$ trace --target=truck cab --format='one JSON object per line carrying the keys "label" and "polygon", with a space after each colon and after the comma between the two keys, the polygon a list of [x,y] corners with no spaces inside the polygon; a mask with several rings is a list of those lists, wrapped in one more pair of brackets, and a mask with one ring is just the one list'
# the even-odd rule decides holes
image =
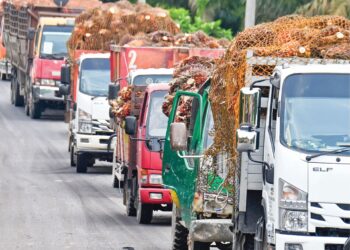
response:
{"label": "truck cab", "polygon": [[110,129],[109,122],[109,106],[107,98],[108,94],[108,86],[110,82],[110,66],[109,53],[84,53],[80,55],[76,73],[73,78],[74,82],[70,87],[71,91],[71,108],[73,109],[69,125],[69,147],[71,155],[71,166],[76,166],[77,173],[86,173],[88,167],[94,164],[96,159],[103,160],[112,161],[112,153],[107,150],[109,136],[114,132]]}
{"label": "truck cab", "polygon": [[24,90],[24,98],[26,113],[35,119],[40,118],[42,112],[47,108],[60,109],[64,109],[64,100],[63,96],[57,95],[60,82],[60,72],[61,66],[64,62],[64,58],[68,56],[67,48],[66,44],[74,27],[74,18],[54,17],[40,17],[39,20],[36,32],[34,44],[33,63],[30,69],[30,79]]}
{"label": "truck cab", "polygon": [[[165,141],[162,174],[165,187],[169,188],[173,202],[172,227],[172,249],[177,250],[187,249],[200,250],[206,250],[215,245],[218,249],[232,249],[232,215],[234,202],[231,183],[224,183],[228,173],[228,167],[226,163],[227,156],[223,154],[213,157],[204,154],[213,146],[213,136],[214,122],[210,102],[208,96],[210,88],[210,79],[197,92],[177,91],[169,118]],[[218,172],[211,168],[212,164],[218,166]],[[185,113],[183,107],[187,107]]]}

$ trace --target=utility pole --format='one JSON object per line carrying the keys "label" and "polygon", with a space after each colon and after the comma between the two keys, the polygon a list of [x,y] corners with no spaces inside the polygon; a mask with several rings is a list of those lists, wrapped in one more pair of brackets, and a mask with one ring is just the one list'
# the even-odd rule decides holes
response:
{"label": "utility pole", "polygon": [[256,0],[246,0],[246,4],[245,19],[245,28],[251,27],[255,25],[256,6]]}

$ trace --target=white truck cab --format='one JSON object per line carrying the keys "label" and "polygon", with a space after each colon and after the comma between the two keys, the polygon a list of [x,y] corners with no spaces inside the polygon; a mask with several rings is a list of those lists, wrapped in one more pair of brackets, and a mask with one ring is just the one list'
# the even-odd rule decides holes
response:
{"label": "white truck cab", "polygon": [[108,52],[101,54],[81,54],[79,61],[79,73],[75,88],[75,100],[73,115],[70,126],[71,158],[71,166],[77,165],[77,172],[86,172],[88,166],[92,166],[96,159],[103,160],[112,161],[112,152],[107,151],[108,140],[113,131],[110,127],[109,122],[109,106],[107,98],[108,94],[108,86],[110,82],[110,56]]}
{"label": "white truck cab", "polygon": [[[349,187],[350,173],[350,63],[340,60],[306,59],[296,62],[276,58],[272,60],[277,65],[272,78],[266,77],[265,86],[269,86],[269,96],[261,99],[260,117],[260,128],[253,120],[258,117],[253,111],[254,104],[247,105],[245,114],[251,114],[251,122],[245,123],[241,121],[241,126],[237,133],[238,141],[237,148],[242,153],[239,198],[239,213],[235,222],[240,235],[254,235],[256,246],[252,248],[243,247],[243,249],[328,250],[349,249],[350,243],[346,242],[350,236],[350,191]],[[241,100],[247,100],[259,93],[258,88],[243,88],[241,92]],[[258,59],[250,58],[251,66],[260,63]],[[250,229],[250,223],[256,227],[253,233]],[[233,249],[241,249],[237,243]],[[239,241],[239,237],[236,230],[235,238]],[[260,215],[260,220],[251,219]],[[262,116],[263,108],[268,112]],[[260,143],[256,140],[260,135]],[[268,64],[265,57],[264,64]]]}

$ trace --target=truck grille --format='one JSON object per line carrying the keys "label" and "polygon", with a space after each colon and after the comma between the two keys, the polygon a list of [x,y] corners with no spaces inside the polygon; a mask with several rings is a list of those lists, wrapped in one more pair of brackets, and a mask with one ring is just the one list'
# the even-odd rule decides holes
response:
{"label": "truck grille", "polygon": [[92,131],[97,135],[103,135],[108,136],[112,135],[114,131],[111,129],[109,121],[105,120],[101,120],[93,119],[92,122]]}
{"label": "truck grille", "polygon": [[[310,223],[317,228],[328,228],[341,229],[349,231],[350,229],[350,204],[341,204],[323,203],[311,202],[310,205],[311,218]],[[350,236],[348,233],[347,237]]]}
{"label": "truck grille", "polygon": [[325,250],[343,250],[344,245],[340,244],[326,244],[325,246]]}

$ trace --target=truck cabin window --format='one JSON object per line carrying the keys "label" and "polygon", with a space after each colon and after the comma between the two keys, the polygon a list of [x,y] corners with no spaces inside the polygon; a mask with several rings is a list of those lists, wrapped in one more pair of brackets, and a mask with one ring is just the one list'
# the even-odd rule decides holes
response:
{"label": "truck cabin window", "polygon": [[169,83],[172,79],[172,75],[137,75],[133,80],[133,85],[138,86],[146,86],[150,84],[165,83]]}
{"label": "truck cabin window", "polygon": [[110,82],[110,62],[109,58],[92,58],[90,59],[86,59],[82,61],[81,66],[80,78],[79,89],[82,93],[92,96],[108,96],[108,86]]}
{"label": "truck cabin window", "polygon": [[162,111],[162,105],[164,101],[165,96],[168,94],[168,91],[156,91],[151,94],[150,101],[150,103],[148,112],[147,131],[147,137],[150,138],[164,138],[165,136],[168,123],[168,118]]}
{"label": "truck cabin window", "polygon": [[281,143],[286,146],[298,150],[309,152],[314,152],[327,151],[339,148],[339,144],[345,144],[350,143],[350,75],[344,74],[297,74],[288,77],[285,81],[282,91],[281,110]]}
{"label": "truck cabin window", "polygon": [[203,133],[204,131],[203,148],[205,149],[209,149],[209,147],[213,144],[214,136],[214,121],[213,114],[211,108],[211,107],[209,104],[207,115],[205,119],[204,128]]}
{"label": "truck cabin window", "polygon": [[53,26],[45,25],[43,29],[42,37],[40,47],[40,58],[49,59],[54,59],[58,60],[62,59],[67,56],[67,49],[66,45],[71,35],[74,26]]}

